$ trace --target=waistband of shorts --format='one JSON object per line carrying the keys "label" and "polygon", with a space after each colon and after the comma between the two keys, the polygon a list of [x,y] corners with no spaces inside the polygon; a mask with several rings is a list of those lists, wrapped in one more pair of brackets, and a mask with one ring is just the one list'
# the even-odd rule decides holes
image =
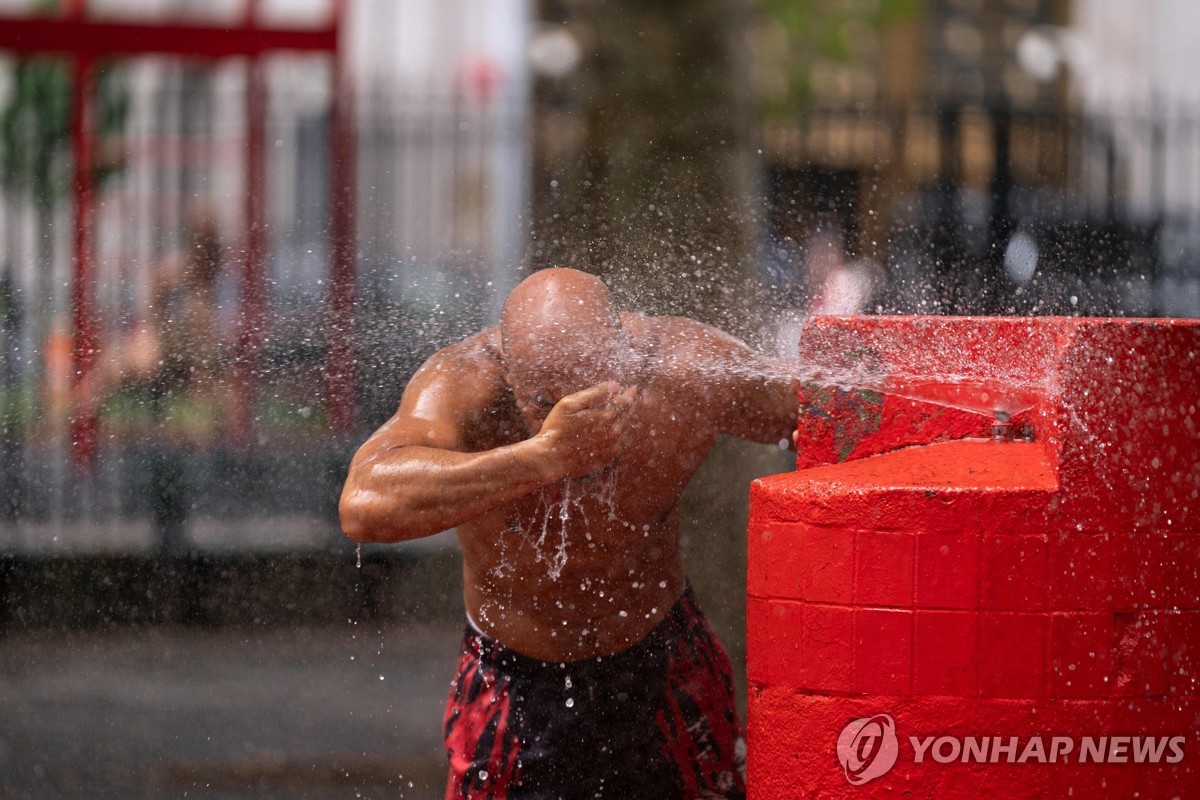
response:
{"label": "waistband of shorts", "polygon": [[483,636],[486,636],[481,627],[471,614],[469,609],[465,610],[466,621],[468,628],[476,634]]}
{"label": "waistband of shorts", "polygon": [[566,662],[545,661],[527,656],[510,649],[473,626],[469,614],[464,629],[464,647],[481,660],[494,664],[507,671],[526,673],[539,673],[566,669],[611,669],[643,663],[645,654],[661,648],[687,626],[688,620],[702,614],[690,582],[685,581],[684,590],[666,615],[640,640],[629,647],[609,655]]}

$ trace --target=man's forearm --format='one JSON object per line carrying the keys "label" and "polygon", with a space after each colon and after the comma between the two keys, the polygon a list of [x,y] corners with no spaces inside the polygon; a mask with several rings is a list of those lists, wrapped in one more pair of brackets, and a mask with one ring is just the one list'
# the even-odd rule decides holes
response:
{"label": "man's forearm", "polygon": [[385,450],[353,467],[343,492],[339,509],[343,530],[349,538],[359,541],[394,542],[431,535],[472,519],[558,479],[546,462],[544,451],[535,439],[479,453],[465,453],[415,446],[408,446]]}

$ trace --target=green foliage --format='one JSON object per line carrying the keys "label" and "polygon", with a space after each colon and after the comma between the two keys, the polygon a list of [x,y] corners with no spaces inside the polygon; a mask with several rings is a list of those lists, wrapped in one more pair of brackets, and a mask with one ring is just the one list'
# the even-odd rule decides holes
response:
{"label": "green foliage", "polygon": [[314,403],[276,399],[260,401],[256,406],[256,416],[262,426],[275,431],[314,434],[318,434],[326,429],[325,407]]}
{"label": "green foliage", "polygon": [[26,429],[40,416],[35,391],[14,386],[0,387],[0,426],[18,430]]}
{"label": "green foliage", "polygon": [[[72,76],[69,63],[57,58],[38,57],[19,60],[12,69],[12,93],[6,106],[0,110],[0,180],[13,191],[31,191],[37,203],[48,206],[68,188],[71,177],[66,156],[71,136],[71,108]],[[124,76],[118,67],[110,65],[97,70],[93,87],[94,131],[98,139],[119,134],[123,131],[129,108],[129,96]],[[98,184],[116,171],[112,162],[97,164],[92,176],[93,181]]]}
{"label": "green foliage", "polygon": [[782,44],[782,53],[778,46],[766,57],[782,59],[782,63],[768,65],[777,72],[782,71],[782,81],[776,79],[774,90],[766,92],[767,111],[788,114],[801,110],[811,102],[813,94],[812,75],[814,67],[820,64],[847,65],[863,59],[862,42],[865,35],[877,37],[890,27],[916,17],[921,9],[923,0],[759,0],[763,20],[770,38]]}
{"label": "green foliage", "polygon": [[18,62],[13,69],[12,94],[9,103],[0,113],[0,172],[6,185],[16,190],[32,191],[39,204],[49,204],[60,187],[68,180],[61,156],[70,134],[70,77],[66,63],[49,59],[29,59]]}
{"label": "green foliage", "polygon": [[[196,435],[202,438],[206,435],[216,435],[221,428],[222,404],[214,397],[185,392],[161,402],[157,411],[154,402],[144,388],[117,391],[107,395],[96,411],[101,423],[127,435],[131,432],[148,433],[160,429]],[[257,401],[254,406],[254,416],[257,424],[263,432],[275,435],[318,435],[327,429],[325,410],[320,404],[276,398]],[[18,420],[31,419],[32,409],[14,405],[23,398],[14,392],[7,400]],[[5,395],[0,394],[0,412],[6,409]]]}

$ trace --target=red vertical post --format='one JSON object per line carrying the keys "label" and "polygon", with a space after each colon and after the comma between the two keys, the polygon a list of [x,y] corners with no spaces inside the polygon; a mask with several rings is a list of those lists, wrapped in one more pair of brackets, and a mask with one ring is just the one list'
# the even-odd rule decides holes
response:
{"label": "red vertical post", "polygon": [[258,58],[252,58],[247,66],[246,107],[247,126],[245,147],[246,174],[245,213],[246,225],[240,327],[238,346],[237,371],[238,415],[234,425],[234,437],[241,442],[248,441],[253,427],[253,398],[267,316],[266,270],[265,145],[265,108],[266,100],[265,71]]}
{"label": "red vertical post", "polygon": [[97,323],[93,299],[92,230],[92,158],[90,86],[92,64],[89,58],[81,55],[75,59],[71,100],[74,167],[73,203],[74,207],[73,276],[71,299],[73,329],[72,356],[72,411],[70,425],[72,459],[77,469],[88,470],[94,461],[97,440],[97,422],[90,377],[96,362],[98,342]]}
{"label": "red vertical post", "polygon": [[[351,433],[355,424],[355,322],[354,307],[356,290],[354,180],[354,139],[352,93],[339,47],[332,56],[332,107],[330,135],[330,238],[331,260],[330,288],[327,303],[325,390],[329,425],[336,434]],[[340,31],[342,5],[339,1],[335,6],[335,27]]]}

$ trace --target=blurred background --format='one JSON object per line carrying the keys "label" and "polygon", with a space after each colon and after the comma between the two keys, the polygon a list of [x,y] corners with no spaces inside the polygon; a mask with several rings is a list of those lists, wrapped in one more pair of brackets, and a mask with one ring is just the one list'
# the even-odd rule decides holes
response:
{"label": "blurred background", "polygon": [[[569,264],[604,276],[627,308],[692,316],[790,356],[804,316],[822,313],[1021,314],[1200,317],[1200,51],[1192,43],[1200,8],[1188,0],[288,0],[0,0],[0,797],[440,797],[440,719],[461,631],[461,581],[453,534],[356,552],[339,534],[335,506],[350,454],[395,408],[408,376],[434,351],[495,320],[504,295],[532,268]],[[746,490],[752,476],[789,468],[786,453],[724,441],[686,495],[684,535],[693,582],[742,672]]]}

